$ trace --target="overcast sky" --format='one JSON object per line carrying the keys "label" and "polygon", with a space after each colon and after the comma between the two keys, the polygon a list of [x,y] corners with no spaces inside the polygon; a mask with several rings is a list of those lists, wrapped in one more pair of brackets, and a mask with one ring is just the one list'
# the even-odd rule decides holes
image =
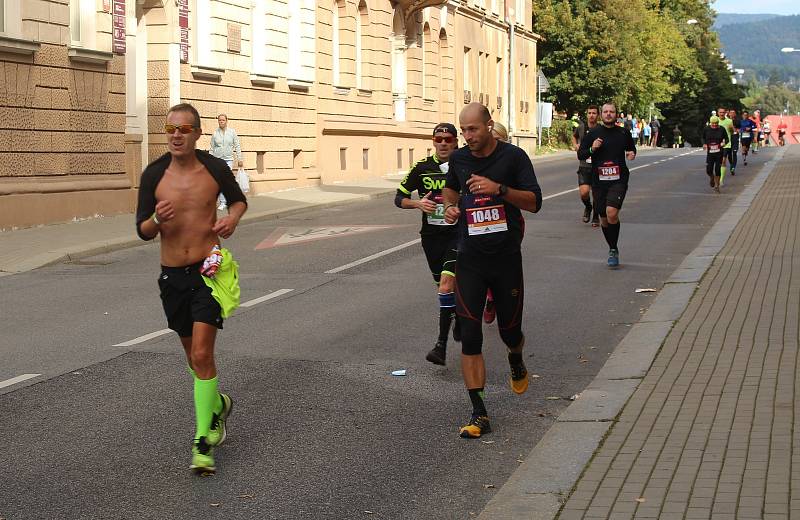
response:
{"label": "overcast sky", "polygon": [[800,1],[796,0],[764,0],[760,1],[746,0],[717,0],[713,3],[713,7],[717,12],[724,13],[762,13],[788,15],[793,15],[800,14]]}

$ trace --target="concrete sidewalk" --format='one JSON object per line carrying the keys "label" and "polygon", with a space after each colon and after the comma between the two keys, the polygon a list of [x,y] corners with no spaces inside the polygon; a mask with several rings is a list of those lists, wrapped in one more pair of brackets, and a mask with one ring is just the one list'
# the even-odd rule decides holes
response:
{"label": "concrete sidewalk", "polygon": [[[132,213],[10,231],[0,232],[0,276],[23,272],[62,261],[71,260],[138,245],[145,243],[136,235]],[[355,183],[345,183],[287,190],[248,198],[249,209],[241,221],[246,222],[276,218],[312,208],[326,207],[365,200],[394,193],[402,176],[392,176]]]}
{"label": "concrete sidewalk", "polygon": [[797,364],[800,339],[800,147],[786,147],[768,163],[667,282],[654,303],[615,350],[594,381],[563,414],[480,515],[479,519],[766,519],[800,518],[800,428],[794,423],[800,415],[800,377]]}
{"label": "concrete sidewalk", "polygon": [[800,515],[800,455],[800,429],[795,431],[795,416],[800,410],[797,363],[800,332],[800,149],[794,146],[778,164],[700,283],[697,291],[664,343],[653,364],[578,483],[561,514],[560,519],[595,518],[688,518],[786,519]]}

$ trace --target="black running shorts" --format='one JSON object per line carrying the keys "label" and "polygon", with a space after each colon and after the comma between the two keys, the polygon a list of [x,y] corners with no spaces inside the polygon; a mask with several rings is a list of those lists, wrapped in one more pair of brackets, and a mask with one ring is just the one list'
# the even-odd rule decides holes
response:
{"label": "black running shorts", "polygon": [[442,273],[449,274],[455,277],[456,269],[456,264],[458,237],[457,232],[450,235],[433,235],[421,237],[421,243],[435,283],[439,284]]}
{"label": "black running shorts", "polygon": [[723,148],[723,159],[727,159],[729,164],[732,162],[732,148]]}
{"label": "black running shorts", "polygon": [[183,267],[170,267],[162,266],[162,271],[158,281],[162,303],[169,327],[181,337],[188,337],[192,336],[193,323],[197,322],[206,323],[221,329],[223,325],[220,306],[213,297],[211,289],[205,284],[199,271],[203,262]]}
{"label": "black running shorts", "polygon": [[610,182],[598,181],[592,188],[592,194],[594,202],[594,207],[601,217],[606,217],[606,207],[613,207],[619,210],[622,206],[628,188],[627,183],[621,182]]}
{"label": "black running shorts", "polygon": [[591,166],[579,166],[577,171],[578,179],[578,185],[592,185],[592,170]]}
{"label": "black running shorts", "polygon": [[482,319],[487,289],[491,289],[497,315],[498,326],[501,338],[508,347],[515,348],[522,342],[521,322],[524,302],[524,285],[521,252],[489,255],[458,254],[458,275],[456,279],[456,311],[461,327],[462,353],[466,355],[476,355],[482,352]]}

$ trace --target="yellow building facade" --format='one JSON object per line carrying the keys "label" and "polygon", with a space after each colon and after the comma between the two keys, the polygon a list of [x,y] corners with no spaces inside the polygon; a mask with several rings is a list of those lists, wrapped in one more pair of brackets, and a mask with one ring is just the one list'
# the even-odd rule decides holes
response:
{"label": "yellow building facade", "polygon": [[133,211],[141,168],[167,150],[163,124],[169,106],[190,101],[201,112],[204,135],[198,146],[207,148],[219,114],[224,112],[241,139],[244,161],[255,194],[296,187],[363,179],[405,170],[431,152],[430,131],[437,122],[454,122],[465,103],[478,100],[509,128],[514,142],[532,153],[536,140],[536,35],[531,32],[531,1],[517,0],[0,0],[0,107],[4,115],[0,133],[0,230]]}

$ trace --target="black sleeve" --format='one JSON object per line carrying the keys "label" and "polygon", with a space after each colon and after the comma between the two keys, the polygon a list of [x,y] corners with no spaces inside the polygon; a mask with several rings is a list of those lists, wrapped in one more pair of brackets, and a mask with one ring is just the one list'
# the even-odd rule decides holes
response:
{"label": "black sleeve", "polygon": [[701,144],[704,145],[706,144],[708,140],[708,135],[707,137],[709,126],[706,126],[701,133]]}
{"label": "black sleeve", "polygon": [[408,196],[409,198],[414,191],[419,189],[419,163],[418,163],[411,167],[401,182],[397,190],[398,194],[401,193]]}
{"label": "black sleeve", "polygon": [[455,191],[460,194],[462,186],[460,181],[456,173],[456,165],[458,161],[458,158],[451,155],[449,163],[448,173],[446,175],[445,188],[451,189]]}
{"label": "black sleeve", "polygon": [[144,171],[140,180],[136,213],[136,227],[137,235],[143,240],[151,240],[155,237],[148,237],[142,234],[141,229],[141,224],[152,216],[155,212],[156,201],[155,194],[155,190],[160,177],[154,169],[149,168]]}
{"label": "black sleeve", "polygon": [[411,197],[398,189],[395,196],[394,203],[397,207],[402,209],[402,201],[405,199],[410,199]]}
{"label": "black sleeve", "polygon": [[537,203],[536,207],[536,211],[540,211],[543,202],[542,193],[536,177],[532,163],[529,156],[520,148],[518,153],[519,157],[516,162],[519,166],[515,174],[515,181],[516,185],[511,187],[520,190],[529,191],[535,194]]}
{"label": "black sleeve", "polygon": [[594,139],[594,133],[590,130],[584,134],[584,136],[580,143],[577,153],[578,160],[584,160],[588,159],[591,155],[591,145]]}

